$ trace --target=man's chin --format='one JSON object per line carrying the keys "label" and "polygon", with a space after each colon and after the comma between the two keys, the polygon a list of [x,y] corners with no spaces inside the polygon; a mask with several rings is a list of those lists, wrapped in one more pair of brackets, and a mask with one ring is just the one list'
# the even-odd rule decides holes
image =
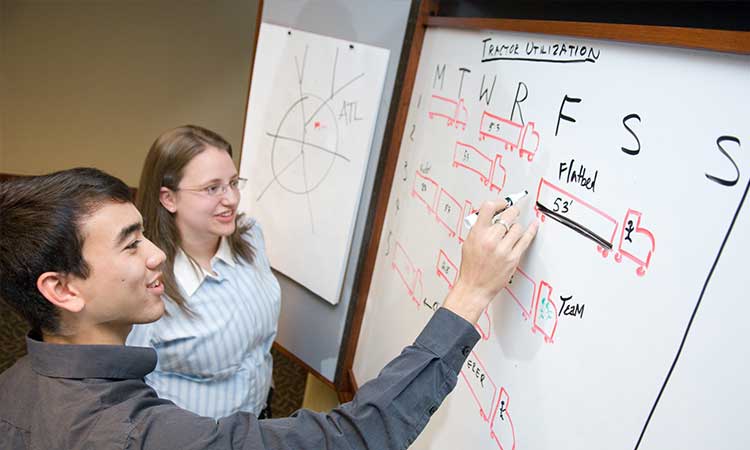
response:
{"label": "man's chin", "polygon": [[163,300],[160,298],[158,299],[159,305],[154,305],[153,310],[147,317],[139,318],[140,319],[133,324],[145,324],[152,323],[158,320],[165,315],[165,306]]}

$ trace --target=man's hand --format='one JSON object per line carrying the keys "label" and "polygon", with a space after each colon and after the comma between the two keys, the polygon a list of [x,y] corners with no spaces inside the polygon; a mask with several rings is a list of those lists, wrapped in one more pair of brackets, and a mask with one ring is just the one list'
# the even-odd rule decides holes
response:
{"label": "man's hand", "polygon": [[538,228],[538,221],[534,222],[525,230],[515,222],[520,212],[515,206],[505,209],[500,216],[500,220],[493,222],[494,214],[505,207],[505,200],[496,202],[485,202],[480,209],[476,224],[472,227],[463,245],[461,265],[458,280],[444,302],[443,306],[470,322],[475,324],[492,299],[508,284],[521,258],[535,236]]}

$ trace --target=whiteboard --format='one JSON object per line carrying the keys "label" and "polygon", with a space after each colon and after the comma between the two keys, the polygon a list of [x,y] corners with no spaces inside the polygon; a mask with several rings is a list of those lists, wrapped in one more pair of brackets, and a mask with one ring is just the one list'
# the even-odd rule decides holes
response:
{"label": "whiteboard", "polygon": [[389,50],[263,23],[260,29],[245,125],[240,175],[250,180],[243,193],[240,209],[255,217],[263,224],[269,259],[272,266],[332,304],[338,303],[378,111],[388,60]]}
{"label": "whiteboard", "polygon": [[531,193],[521,204],[521,222],[544,218],[534,243],[510,283],[482,316],[476,328],[482,337],[463,367],[455,389],[411,448],[423,449],[651,449],[748,448],[746,405],[750,400],[743,300],[750,282],[743,262],[750,247],[747,235],[750,208],[744,203],[750,172],[750,58],[738,55],[523,33],[427,29],[353,367],[358,384],[367,381],[414,339],[455,282],[465,230],[461,219],[484,201],[527,189]]}

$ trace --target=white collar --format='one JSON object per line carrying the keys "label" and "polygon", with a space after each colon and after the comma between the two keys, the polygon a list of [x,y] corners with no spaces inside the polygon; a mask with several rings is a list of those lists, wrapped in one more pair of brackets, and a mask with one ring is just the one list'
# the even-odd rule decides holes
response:
{"label": "white collar", "polygon": [[[215,277],[201,267],[196,267],[192,264],[187,256],[182,249],[178,249],[175,258],[173,270],[177,283],[182,289],[183,293],[189,297],[193,295],[207,276]],[[213,269],[216,260],[221,260],[233,268],[236,264],[226,237],[222,237],[218,248],[215,254],[211,259],[210,264]]]}

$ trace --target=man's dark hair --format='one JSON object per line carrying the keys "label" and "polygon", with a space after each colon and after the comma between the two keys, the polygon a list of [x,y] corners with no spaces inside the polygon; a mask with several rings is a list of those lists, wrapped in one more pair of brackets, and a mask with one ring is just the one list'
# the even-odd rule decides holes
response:
{"label": "man's dark hair", "polygon": [[107,202],[132,202],[130,188],[119,179],[93,168],[76,168],[46,175],[20,178],[0,183],[0,297],[28,321],[34,330],[56,333],[59,329],[59,314],[56,308],[42,296],[37,287],[37,281],[40,275],[46,272],[59,272],[85,278],[89,276],[89,268],[82,255],[84,238],[80,230],[82,222]]}

